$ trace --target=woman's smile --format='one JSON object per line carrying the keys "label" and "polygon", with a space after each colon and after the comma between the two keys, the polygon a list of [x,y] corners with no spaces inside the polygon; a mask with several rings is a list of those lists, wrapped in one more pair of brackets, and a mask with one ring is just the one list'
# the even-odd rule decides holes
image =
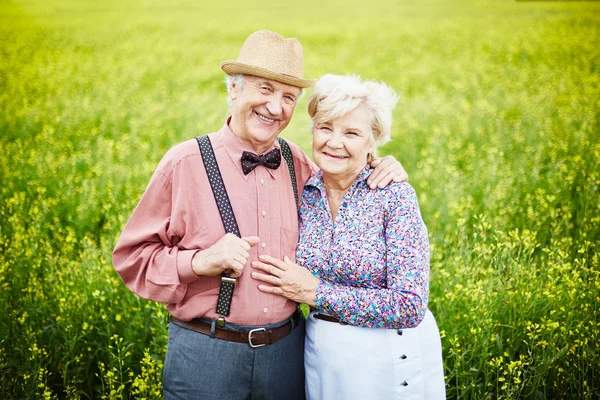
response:
{"label": "woman's smile", "polygon": [[327,152],[324,152],[322,153],[330,158],[338,160],[342,160],[348,158],[347,156],[337,155],[332,154]]}

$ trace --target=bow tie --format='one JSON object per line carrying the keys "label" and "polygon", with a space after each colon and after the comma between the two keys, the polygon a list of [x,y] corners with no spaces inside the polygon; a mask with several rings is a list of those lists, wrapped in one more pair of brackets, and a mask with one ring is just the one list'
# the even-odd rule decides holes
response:
{"label": "bow tie", "polygon": [[241,161],[243,172],[246,176],[248,174],[259,165],[263,165],[268,168],[272,169],[276,169],[280,166],[281,160],[281,155],[280,150],[276,148],[271,151],[267,153],[262,155],[258,155],[250,152],[244,151],[241,158]]}

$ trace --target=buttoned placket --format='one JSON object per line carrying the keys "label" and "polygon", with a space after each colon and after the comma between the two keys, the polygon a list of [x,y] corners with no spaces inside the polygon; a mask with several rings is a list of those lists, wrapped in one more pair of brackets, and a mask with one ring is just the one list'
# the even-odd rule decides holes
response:
{"label": "buttoned placket", "polygon": [[[269,218],[271,210],[268,208],[270,203],[269,196],[269,183],[274,177],[274,171],[263,166],[259,166],[250,174],[255,174],[257,197],[257,230],[260,240],[257,246],[257,251],[258,255],[272,254],[271,248],[274,244],[271,241],[271,230],[279,228],[271,226],[272,218]],[[268,319],[270,304],[264,302],[266,296],[261,296],[260,312],[259,321],[263,318]]]}
{"label": "buttoned placket", "polygon": [[270,219],[266,218],[267,214],[266,208],[269,203],[269,199],[268,186],[267,182],[270,177],[265,167],[260,166],[255,169],[256,178],[259,183],[256,187],[258,203],[257,215],[258,225],[258,235],[260,239],[258,246],[258,254],[260,255],[267,254],[271,244],[269,243],[270,239],[270,231],[272,227],[270,225]]}
{"label": "buttoned placket", "polygon": [[[329,228],[331,237],[330,241],[330,245],[328,253],[328,258],[332,264],[337,260],[335,249],[341,248],[338,242],[345,240],[343,231],[338,232],[338,226],[337,221],[343,221],[346,216],[348,208],[348,204],[353,195],[353,194],[356,189],[354,186],[350,188],[342,200],[336,214],[336,218],[332,220],[332,213],[329,202],[327,198],[326,191],[323,185],[320,191],[325,205],[324,209],[328,212],[327,219],[329,223]],[[346,225],[342,223],[341,226],[343,227]]]}
{"label": "buttoned placket", "polygon": [[330,264],[333,259],[334,255],[335,227],[335,222],[332,218],[332,214],[329,202],[327,198],[325,187],[321,184],[322,185],[317,186],[318,191],[321,197],[321,201],[325,205],[321,209],[324,214],[321,219],[322,223],[323,235],[324,242],[328,236],[329,238],[329,243],[327,247],[325,262],[329,260]]}
{"label": "buttoned placket", "polygon": [[[405,360],[409,359],[408,358],[408,356],[404,353],[400,355],[399,358],[401,361],[402,362],[406,362]],[[400,383],[403,387],[407,387],[409,384],[407,380],[404,380]],[[402,330],[400,329],[397,330],[398,335],[402,336]]]}

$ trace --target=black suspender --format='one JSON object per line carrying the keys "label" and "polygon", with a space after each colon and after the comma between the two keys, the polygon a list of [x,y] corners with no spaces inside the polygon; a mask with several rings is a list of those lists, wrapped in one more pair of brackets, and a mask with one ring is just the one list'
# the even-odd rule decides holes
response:
{"label": "black suspender", "polygon": [[[198,143],[205,168],[211,187],[226,233],[231,233],[241,238],[241,235],[231,205],[213,150],[210,140],[207,135],[196,138]],[[220,290],[217,305],[216,312],[222,316],[228,316],[230,312],[230,307],[236,279],[228,276],[230,275],[224,273],[221,278]]]}
{"label": "black suspender", "polygon": [[[215,200],[226,232],[234,234],[239,237],[241,236],[221,174],[210,140],[208,136],[202,136],[196,138]],[[228,274],[223,274],[221,281],[219,294],[217,303],[216,312],[220,315],[219,322],[224,322],[223,317],[229,315],[236,279],[228,276]],[[289,171],[297,208],[299,206],[297,184],[291,150],[288,144],[285,140],[278,138],[280,144],[282,155],[288,166]]]}
{"label": "black suspender", "polygon": [[288,167],[292,185],[294,195],[297,209],[299,208],[299,201],[298,194],[296,177],[295,172],[291,150],[287,142],[281,138],[277,138],[280,144],[281,150],[282,155],[286,162]]}

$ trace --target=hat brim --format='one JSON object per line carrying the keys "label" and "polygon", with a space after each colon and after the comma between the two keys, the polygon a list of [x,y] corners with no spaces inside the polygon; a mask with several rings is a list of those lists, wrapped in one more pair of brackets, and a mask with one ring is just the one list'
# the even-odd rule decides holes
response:
{"label": "hat brim", "polygon": [[222,70],[229,75],[241,74],[257,76],[277,81],[282,83],[301,88],[307,88],[313,86],[316,81],[315,80],[303,79],[288,75],[278,73],[259,67],[237,62],[238,61],[224,61],[221,65]]}

